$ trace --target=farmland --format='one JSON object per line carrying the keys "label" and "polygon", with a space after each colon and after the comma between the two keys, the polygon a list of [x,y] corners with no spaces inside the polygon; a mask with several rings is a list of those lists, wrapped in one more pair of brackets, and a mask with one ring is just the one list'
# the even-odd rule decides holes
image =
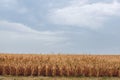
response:
{"label": "farmland", "polygon": [[39,76],[41,77],[37,76],[27,76],[29,77],[21,76],[0,76],[0,80],[120,80],[120,78],[116,77],[47,77]]}
{"label": "farmland", "polygon": [[117,56],[113,55],[61,55],[63,54],[54,55],[50,54],[52,55],[32,54],[0,54],[0,75],[3,76],[8,76],[6,75],[15,76],[38,76],[55,77],[120,77],[120,56],[116,55]]}

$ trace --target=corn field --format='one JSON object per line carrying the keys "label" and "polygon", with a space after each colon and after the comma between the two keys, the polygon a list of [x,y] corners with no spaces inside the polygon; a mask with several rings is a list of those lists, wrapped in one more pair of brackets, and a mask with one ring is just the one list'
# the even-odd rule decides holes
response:
{"label": "corn field", "polygon": [[56,55],[51,55],[33,54],[0,54],[0,75],[5,75],[22,76],[69,76],[67,77],[71,76],[80,77],[80,76],[87,77],[120,77],[120,56],[110,55],[64,55],[60,54]]}

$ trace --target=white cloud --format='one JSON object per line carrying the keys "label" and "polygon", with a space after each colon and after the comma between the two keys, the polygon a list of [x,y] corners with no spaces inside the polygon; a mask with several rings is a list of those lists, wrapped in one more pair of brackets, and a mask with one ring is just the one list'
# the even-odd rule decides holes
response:
{"label": "white cloud", "polygon": [[49,14],[49,18],[51,22],[55,24],[75,26],[84,27],[89,28],[96,29],[104,25],[105,22],[109,20],[110,17],[119,16],[120,16],[120,3],[116,1],[114,1],[110,3],[100,2],[92,3],[88,3],[88,0],[74,0],[71,4],[66,6],[67,7],[61,8],[55,9],[55,10],[50,12]]}
{"label": "white cloud", "polygon": [[26,25],[18,23],[11,22],[5,21],[0,21],[0,30],[10,31],[17,32],[25,32],[36,33],[40,33],[38,31],[34,30],[29,27],[26,26]]}
{"label": "white cloud", "polygon": [[70,2],[70,5],[74,5],[73,6],[76,4],[77,5],[83,5],[89,2],[87,1],[89,0],[70,0],[69,4]]}
{"label": "white cloud", "polygon": [[[18,52],[23,53],[31,53],[50,52],[59,50],[59,48],[63,48],[65,46],[67,39],[66,37],[63,37],[64,32],[59,32],[43,31],[38,31],[31,28],[23,24],[19,23],[12,22],[6,21],[2,21],[1,19],[0,24],[0,51],[3,52],[12,52],[16,53],[14,52],[20,53]],[[64,45],[61,45],[61,43],[64,43]]]}
{"label": "white cloud", "polygon": [[5,10],[10,10],[18,13],[23,14],[28,12],[28,9],[24,6],[21,4],[20,4],[19,0],[0,0],[0,9]]}
{"label": "white cloud", "polygon": [[18,4],[17,0],[0,0],[0,6],[5,8],[9,8],[14,6]]}
{"label": "white cloud", "polygon": [[38,31],[31,28],[23,24],[19,23],[12,22],[6,21],[0,21],[0,39],[5,40],[3,39],[7,39],[20,40],[18,39],[22,40],[21,39],[26,41],[29,40],[27,41],[32,40],[33,40],[33,43],[35,40],[39,40],[39,41],[44,43],[42,44],[46,44],[47,42],[52,44],[53,42],[53,44],[57,42],[59,43],[60,42],[65,40],[66,39],[61,36],[63,33],[62,32],[58,32],[44,31]]}

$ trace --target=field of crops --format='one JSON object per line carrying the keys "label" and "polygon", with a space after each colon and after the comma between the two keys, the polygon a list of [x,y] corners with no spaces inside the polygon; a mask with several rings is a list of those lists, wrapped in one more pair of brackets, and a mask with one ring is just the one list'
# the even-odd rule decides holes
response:
{"label": "field of crops", "polygon": [[33,54],[0,54],[0,75],[5,75],[22,76],[62,76],[81,77],[79,76],[86,77],[105,77],[103,76],[110,77],[120,77],[120,56],[110,55],[59,55],[61,54],[55,55],[51,55]]}

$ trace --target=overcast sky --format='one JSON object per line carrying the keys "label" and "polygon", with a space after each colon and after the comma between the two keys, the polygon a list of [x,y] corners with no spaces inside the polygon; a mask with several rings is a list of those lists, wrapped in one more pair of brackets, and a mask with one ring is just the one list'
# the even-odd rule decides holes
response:
{"label": "overcast sky", "polygon": [[119,0],[0,0],[0,52],[27,53],[78,53],[97,54],[119,54],[120,52],[120,4]]}

